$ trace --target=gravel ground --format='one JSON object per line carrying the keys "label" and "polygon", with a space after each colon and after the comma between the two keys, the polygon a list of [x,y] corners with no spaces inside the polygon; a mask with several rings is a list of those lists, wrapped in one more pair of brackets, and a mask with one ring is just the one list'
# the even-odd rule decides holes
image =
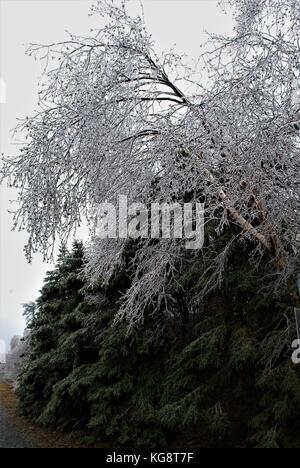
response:
{"label": "gravel ground", "polygon": [[5,410],[0,405],[0,448],[37,448],[36,444],[29,440],[29,438],[18,429],[9,418]]}

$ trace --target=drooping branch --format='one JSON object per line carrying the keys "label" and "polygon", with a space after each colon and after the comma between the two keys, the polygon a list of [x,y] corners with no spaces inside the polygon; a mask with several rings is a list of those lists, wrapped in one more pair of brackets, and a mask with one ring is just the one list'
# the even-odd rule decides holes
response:
{"label": "drooping branch", "polygon": [[[228,197],[222,188],[220,188],[217,193],[219,198],[223,201],[225,206],[233,220],[237,222],[240,227],[252,236],[270,252],[272,251],[272,246],[269,240],[263,235],[258,232],[257,229],[252,226],[251,223],[246,220],[232,205]],[[211,182],[215,183],[215,179],[213,175],[206,169],[205,174],[209,178]]]}
{"label": "drooping branch", "polygon": [[[300,167],[298,126],[299,120],[299,100],[297,96],[297,81],[300,77],[299,48],[299,13],[292,0],[266,0],[253,4],[253,0],[230,0],[238,9],[238,24],[232,38],[211,36],[210,53],[199,58],[200,66],[190,72],[179,56],[173,53],[157,58],[152,40],[140,19],[128,17],[125,6],[118,8],[108,0],[99,4],[98,11],[109,14],[108,24],[91,38],[76,38],[46,47],[31,46],[29,52],[44,57],[47,68],[53,59],[57,68],[49,71],[40,94],[39,110],[33,117],[24,119],[19,128],[28,140],[17,158],[5,158],[1,174],[18,192],[20,205],[15,211],[14,226],[27,230],[29,238],[26,253],[29,259],[38,249],[44,253],[51,249],[58,238],[66,239],[72,230],[86,220],[93,226],[97,204],[103,201],[115,202],[118,195],[126,195],[130,201],[156,202],[155,196],[167,202],[193,196],[205,199],[207,219],[217,233],[222,232],[229,219],[240,227],[240,237],[254,242],[248,242],[249,254],[257,266],[266,251],[277,265],[285,266],[300,250],[297,239],[300,211],[299,180]],[[141,316],[141,309],[155,300],[161,305],[168,301],[169,271],[175,272],[184,248],[184,242],[158,242],[154,247],[145,241],[139,244],[139,251],[132,269],[138,273],[124,301],[126,313]],[[100,242],[93,237],[89,255],[90,275],[110,277],[121,261],[126,242]],[[214,254],[215,236],[209,238],[208,252],[203,248],[203,258],[209,262]],[[208,78],[193,87],[192,74],[202,75]],[[270,40],[266,40],[265,18],[270,18]],[[215,267],[222,274],[224,266],[216,262]],[[181,80],[180,89],[175,85]]]}

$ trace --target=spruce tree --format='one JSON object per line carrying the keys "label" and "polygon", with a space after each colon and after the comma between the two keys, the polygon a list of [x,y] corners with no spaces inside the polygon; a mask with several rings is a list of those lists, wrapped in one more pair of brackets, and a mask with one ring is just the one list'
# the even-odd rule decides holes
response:
{"label": "spruce tree", "polygon": [[[146,447],[154,446],[227,447],[300,447],[300,433],[297,423],[300,413],[299,387],[300,381],[299,368],[292,364],[290,346],[294,338],[292,293],[285,289],[278,300],[261,290],[260,277],[268,274],[268,263],[262,264],[260,273],[250,267],[245,254],[246,246],[236,243],[232,247],[222,288],[212,291],[205,301],[200,301],[198,279],[206,267],[201,256],[195,257],[191,263],[188,253],[184,268],[177,278],[180,288],[174,286],[172,294],[176,301],[174,317],[169,319],[148,313],[143,324],[129,332],[126,323],[114,324],[113,320],[120,296],[130,285],[128,263],[138,244],[129,248],[122,268],[116,271],[108,287],[102,287],[101,277],[93,289],[85,283],[82,274],[84,255],[82,244],[74,246],[72,252],[63,252],[53,273],[48,273],[38,304],[38,310],[32,326],[33,348],[29,363],[20,381],[21,410],[24,414],[40,423],[69,431],[80,430],[90,440],[104,441],[115,446],[125,445]],[[225,240],[221,236],[218,241],[220,251]]]}

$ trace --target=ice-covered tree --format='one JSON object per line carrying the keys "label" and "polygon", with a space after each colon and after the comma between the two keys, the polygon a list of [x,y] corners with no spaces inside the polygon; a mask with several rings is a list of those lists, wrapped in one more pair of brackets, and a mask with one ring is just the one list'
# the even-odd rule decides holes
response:
{"label": "ice-covered tree", "polygon": [[8,381],[12,382],[15,387],[17,386],[18,380],[19,377],[26,365],[28,361],[31,350],[31,328],[34,322],[37,310],[37,306],[35,302],[23,303],[23,314],[26,320],[26,328],[22,338],[16,335],[11,339],[10,346],[10,351],[6,356],[5,373],[5,377]]}
{"label": "ice-covered tree", "polygon": [[10,351],[6,357],[6,362],[5,366],[4,371],[5,378],[9,381],[16,387],[19,376],[23,369],[27,361],[30,350],[30,334],[29,330],[25,330],[23,338],[16,336],[13,337],[10,344]]}
{"label": "ice-covered tree", "polygon": [[[300,104],[298,100],[300,11],[298,0],[229,0],[222,2],[224,7],[232,7],[236,20],[236,27],[231,37],[210,36],[206,51],[198,62],[198,69],[192,71],[174,52],[157,55],[151,36],[147,33],[141,18],[131,18],[127,13],[125,4],[101,1],[93,8],[94,13],[107,16],[106,26],[85,38],[71,35],[67,41],[46,46],[31,44],[28,53],[45,59],[48,70],[44,86],[40,91],[39,110],[33,117],[26,118],[19,128],[26,133],[28,141],[17,158],[5,158],[2,174],[19,193],[19,205],[15,214],[15,227],[27,229],[29,236],[26,252],[28,259],[37,249],[50,256],[57,238],[64,241],[86,218],[92,227],[95,221],[97,204],[102,201],[115,201],[116,195],[127,195],[130,201],[142,202],[183,200],[188,193],[190,200],[200,200],[205,202],[208,237],[202,253],[207,266],[200,279],[203,295],[221,281],[226,269],[226,260],[233,242],[248,242],[252,265],[259,265],[263,256],[280,282],[286,280],[295,267],[295,259],[299,253],[300,178],[299,139]],[[128,317],[131,323],[140,320],[149,305],[172,314],[170,288],[186,254],[184,241],[162,240],[155,243],[150,239],[140,241],[132,262],[133,281],[123,300],[118,317]],[[102,277],[108,281],[117,266],[122,263],[127,240],[103,241],[92,235],[87,272],[91,278]],[[232,234],[222,252],[214,256],[214,240],[231,225]],[[205,68],[204,81],[190,80]]]}

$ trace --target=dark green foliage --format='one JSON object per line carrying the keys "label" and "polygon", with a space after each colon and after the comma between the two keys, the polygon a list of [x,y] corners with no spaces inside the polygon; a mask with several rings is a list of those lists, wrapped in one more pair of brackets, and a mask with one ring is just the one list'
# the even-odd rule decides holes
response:
{"label": "dark green foliage", "polygon": [[[292,320],[293,316],[291,297],[286,291],[279,300],[260,288],[264,271],[256,272],[249,267],[243,247],[238,245],[233,246],[222,287],[212,293],[204,302],[199,300],[198,279],[205,269],[201,258],[195,258],[182,270],[178,279],[184,292],[173,290],[178,300],[178,313],[174,321],[148,316],[143,325],[129,333],[126,324],[113,325],[113,318],[117,309],[120,292],[129,286],[130,280],[126,271],[116,272],[110,285],[104,290],[100,285],[92,291],[84,284],[81,272],[84,262],[84,248],[77,242],[70,253],[62,249],[58,264],[53,272],[48,273],[31,325],[33,347],[28,365],[20,379],[20,408],[24,415],[40,423],[69,431],[82,431],[98,441],[108,440],[112,445],[147,446],[234,447],[300,447],[300,369],[292,364],[290,346],[295,336]],[[193,314],[186,314],[185,303],[193,304]],[[224,241],[221,236],[216,247],[221,250]]]}

